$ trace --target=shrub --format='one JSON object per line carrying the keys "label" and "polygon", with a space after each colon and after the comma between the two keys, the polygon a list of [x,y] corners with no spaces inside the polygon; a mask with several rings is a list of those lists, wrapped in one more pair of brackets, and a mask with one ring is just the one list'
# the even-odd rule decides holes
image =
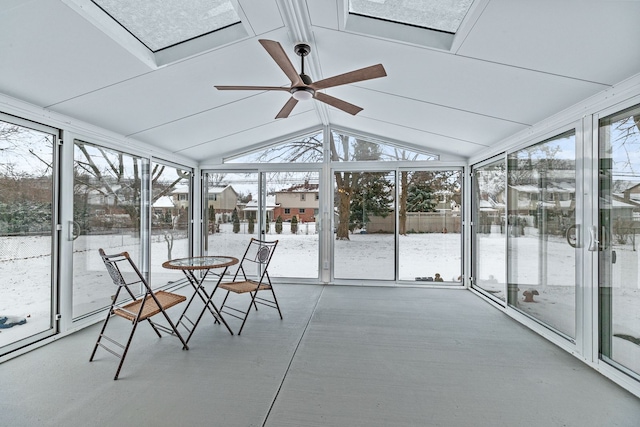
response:
{"label": "shrub", "polygon": [[237,211],[237,209],[234,209],[232,214],[233,228],[233,233],[239,233],[240,229],[240,222],[239,217]]}

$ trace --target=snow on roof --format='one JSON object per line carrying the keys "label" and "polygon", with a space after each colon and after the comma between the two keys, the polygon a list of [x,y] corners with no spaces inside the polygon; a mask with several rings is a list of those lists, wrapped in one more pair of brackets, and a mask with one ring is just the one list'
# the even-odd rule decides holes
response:
{"label": "snow on roof", "polygon": [[281,190],[275,192],[277,193],[286,193],[303,192],[310,193],[315,192],[319,192],[319,184],[312,184],[305,182],[306,183],[294,185],[286,189]]}
{"label": "snow on roof", "polygon": [[235,191],[231,185],[229,184],[230,185],[222,186],[217,186],[209,187],[208,189],[208,193],[211,194],[220,194],[226,190],[227,189],[231,189],[235,194]]}
{"label": "snow on roof", "polygon": [[152,206],[155,208],[171,208],[175,207],[175,206],[171,197],[167,196],[161,196],[154,202]]}
{"label": "snow on roof", "polygon": [[[279,205],[275,203],[275,196],[273,195],[269,195],[266,199],[266,209],[268,210],[272,210]],[[258,201],[259,200],[255,199],[248,202],[247,203],[244,210],[247,211],[257,211],[258,207]]]}
{"label": "snow on roof", "polygon": [[172,191],[172,194],[180,194],[189,193],[189,186],[185,185],[176,185]]}

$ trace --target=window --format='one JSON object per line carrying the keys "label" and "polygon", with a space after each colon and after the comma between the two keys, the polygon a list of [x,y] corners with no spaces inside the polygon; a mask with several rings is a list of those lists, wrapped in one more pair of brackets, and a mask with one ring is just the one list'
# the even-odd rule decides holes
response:
{"label": "window", "polygon": [[303,193],[300,194],[300,199],[301,201],[305,201],[306,197],[307,196]]}
{"label": "window", "polygon": [[285,208],[284,211],[285,214],[290,214],[291,212],[290,208]]}
{"label": "window", "polygon": [[138,0],[133,2],[126,0],[93,0],[93,2],[141,42],[150,50],[155,52],[241,22],[230,0],[192,0],[188,2],[172,0],[167,0],[160,2],[148,0]]}
{"label": "window", "polygon": [[314,134],[302,136],[248,153],[244,153],[237,156],[224,159],[224,163],[317,163],[323,161],[323,133],[314,133]]}
{"label": "window", "polygon": [[638,255],[637,233],[640,228],[640,186],[638,182],[640,135],[640,104],[632,108],[601,119],[599,126],[599,235],[591,237],[591,249],[598,253],[599,283],[600,356],[606,362],[640,379],[640,348],[638,339],[640,328],[640,318],[637,311],[640,306]]}
{"label": "window", "polygon": [[409,2],[402,0],[349,0],[349,13],[366,16],[383,20],[451,33],[455,33],[473,2],[472,0],[461,0],[455,1],[445,0],[413,1]]}
{"label": "window", "polygon": [[571,338],[575,337],[576,327],[576,248],[567,241],[567,232],[576,221],[576,204],[569,201],[559,201],[556,196],[576,192],[576,142],[575,131],[571,131],[509,154],[507,166],[507,205],[506,232],[508,236],[508,288],[507,301],[509,305],[540,321]]}
{"label": "window", "polygon": [[299,211],[300,214],[304,214],[305,212],[305,208],[300,208]]}
{"label": "window", "polygon": [[431,154],[419,153],[415,151],[381,142],[372,141],[371,139],[332,131],[330,144],[331,144],[332,161],[346,162],[347,161],[411,161],[438,160],[437,156]]}

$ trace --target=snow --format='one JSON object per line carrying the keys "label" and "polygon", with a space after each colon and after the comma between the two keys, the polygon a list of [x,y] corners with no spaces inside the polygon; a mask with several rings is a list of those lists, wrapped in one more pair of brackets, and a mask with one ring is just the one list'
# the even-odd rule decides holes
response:
{"label": "snow", "polygon": [[[518,283],[517,308],[570,337],[575,337],[575,316],[577,294],[575,284],[575,251],[561,236],[551,236],[543,243],[538,237],[534,228],[526,227],[524,236],[510,239],[511,283]],[[27,319],[26,324],[0,330],[0,346],[50,328],[50,237],[0,237],[0,273],[3,278],[0,288],[0,315]],[[113,289],[97,251],[100,246],[109,254],[128,250],[136,260],[139,241],[135,236],[119,234],[99,236],[80,236],[74,243],[74,316],[107,306]],[[461,235],[453,233],[430,233],[399,236],[399,277],[415,285],[433,285],[435,282],[415,281],[416,277],[434,277],[437,272],[446,280],[439,285],[456,284],[462,271]],[[393,281],[395,240],[393,234],[352,234],[349,241],[337,240],[333,241],[335,279],[354,279],[355,284],[365,284],[367,279]],[[616,247],[617,261],[612,267],[616,285],[611,290],[613,298],[612,321],[614,334],[640,335],[640,253],[630,243]],[[280,240],[269,269],[272,277],[290,277],[314,280],[319,274],[319,237],[314,223],[300,224],[298,234],[291,234],[286,222],[282,234],[276,234],[272,224],[266,240]],[[477,244],[478,255],[477,284],[500,300],[506,300],[506,271],[504,263],[506,248],[504,235],[496,227],[492,233],[480,235]],[[239,234],[232,233],[232,224],[222,224],[221,232],[209,235],[208,254],[242,257],[249,238],[244,223]],[[181,272],[163,269],[160,265],[169,258],[167,243],[161,234],[152,238],[150,271],[152,285],[156,287],[183,278]],[[640,373],[640,346],[620,338],[612,338],[614,359]],[[182,258],[188,255],[187,238],[176,235],[170,258]],[[523,291],[538,290],[533,302],[524,302]],[[546,276],[546,286],[538,285],[544,271]],[[546,257],[538,257],[543,244]]]}

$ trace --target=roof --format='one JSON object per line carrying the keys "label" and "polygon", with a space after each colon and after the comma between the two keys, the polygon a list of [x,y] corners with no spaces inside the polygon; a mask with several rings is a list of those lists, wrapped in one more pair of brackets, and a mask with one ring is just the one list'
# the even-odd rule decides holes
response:
{"label": "roof", "polygon": [[[275,196],[266,196],[266,200],[265,209],[269,211],[273,210],[276,207],[280,205],[276,203],[276,201]],[[257,211],[258,207],[258,201],[259,200],[255,199],[246,203],[244,210],[247,211]]]}
{"label": "roof", "polygon": [[[91,0],[31,0],[0,2],[0,40],[11,40],[2,44],[0,104],[22,108],[22,102],[47,117],[133,145],[174,160],[216,165],[223,156],[304,132],[329,126],[406,144],[453,159],[465,159],[484,152],[516,134],[525,134],[533,125],[635,77],[640,69],[640,49],[613,49],[623,40],[640,40],[640,2],[581,2],[579,8],[574,1],[535,2],[475,0],[455,35],[449,34],[445,44],[433,31],[350,15],[347,0],[305,1],[233,1],[240,23],[210,36],[202,47],[191,51],[185,46],[161,58],[99,10]],[[257,40],[261,39],[278,41],[298,72],[301,64],[293,51],[295,43],[306,42],[312,49],[305,61],[305,71],[315,81],[381,63],[388,76],[327,89],[324,93],[364,108],[354,116],[315,100],[298,103],[288,119],[274,119],[290,96],[286,91],[216,91],[213,85],[288,85],[289,80]]]}
{"label": "roof", "polygon": [[161,196],[154,202],[152,206],[155,208],[172,208],[176,206],[173,202],[172,198],[168,196]]}

